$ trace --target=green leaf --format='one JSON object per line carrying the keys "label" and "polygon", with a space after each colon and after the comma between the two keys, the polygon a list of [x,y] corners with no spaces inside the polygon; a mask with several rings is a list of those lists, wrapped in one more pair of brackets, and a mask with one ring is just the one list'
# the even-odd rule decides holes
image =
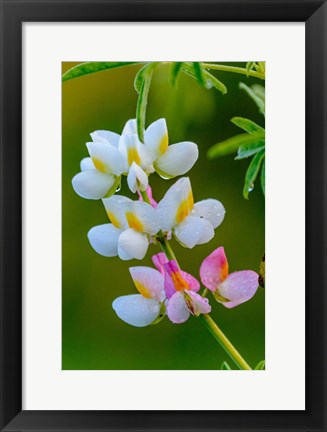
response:
{"label": "green leaf", "polygon": [[196,78],[200,85],[206,87],[206,79],[204,74],[204,70],[202,68],[201,64],[198,62],[193,62],[194,73]]}
{"label": "green leaf", "polygon": [[225,361],[224,361],[221,366],[220,369],[223,370],[232,370],[228,363]]}
{"label": "green leaf", "polygon": [[219,80],[213,75],[210,72],[206,71],[205,70],[206,84],[206,88],[209,89],[213,87],[220,91],[222,94],[226,94],[227,92],[227,88],[224,83],[223,83]]}
{"label": "green leaf", "polygon": [[152,62],[147,64],[139,70],[135,77],[134,82],[134,87],[137,93],[139,94],[141,90],[144,80],[146,75],[149,71],[154,69],[157,63],[158,62]]}
{"label": "green leaf", "polygon": [[265,196],[265,160],[263,160],[261,172],[261,178],[260,176],[261,185],[264,196]]}
{"label": "green leaf", "polygon": [[250,75],[248,75],[250,71],[254,68],[255,64],[255,62],[248,62],[246,65],[247,77]]}
{"label": "green leaf", "polygon": [[265,360],[260,361],[257,365],[256,364],[255,370],[265,370]]}
{"label": "green leaf", "polygon": [[216,144],[210,148],[207,154],[208,158],[212,159],[216,157],[224,156],[236,152],[240,146],[250,144],[254,142],[258,142],[259,137],[245,133],[243,133],[230,138],[226,140]]}
{"label": "green leaf", "polygon": [[137,130],[138,136],[141,142],[144,142],[144,132],[145,124],[146,110],[149,90],[153,72],[153,68],[147,68],[143,74],[143,81],[141,86],[137,103],[136,112]]}
{"label": "green leaf", "polygon": [[254,141],[241,145],[238,150],[238,154],[235,159],[238,160],[250,157],[257,153],[261,150],[265,148],[265,140],[252,134],[253,140]]}
{"label": "green leaf", "polygon": [[[243,83],[239,83],[239,88],[245,90],[247,94],[251,97],[258,107],[260,112],[264,115],[265,113],[265,99],[263,99],[262,95],[262,91],[260,88],[260,92],[258,86],[254,86],[250,87]],[[264,88],[261,86],[260,86],[260,87]]]}
{"label": "green leaf", "polygon": [[63,82],[79,77],[92,74],[98,72],[113,69],[130,65],[139,64],[138,62],[85,62],[87,63],[82,63],[70,69],[63,74],[62,78],[62,82]]}
{"label": "green leaf", "polygon": [[230,121],[240,128],[247,132],[251,134],[262,134],[263,138],[265,135],[265,129],[249,119],[241,117],[233,117]]}
{"label": "green leaf", "polygon": [[243,195],[245,199],[248,199],[249,193],[250,192],[252,191],[254,187],[254,183],[259,172],[261,164],[263,160],[265,154],[265,150],[262,150],[256,154],[251,161],[246,173],[244,186],[243,191]]}
{"label": "green leaf", "polygon": [[183,62],[174,62],[172,65],[170,75],[170,80],[173,87],[176,87],[178,77],[183,65]]}

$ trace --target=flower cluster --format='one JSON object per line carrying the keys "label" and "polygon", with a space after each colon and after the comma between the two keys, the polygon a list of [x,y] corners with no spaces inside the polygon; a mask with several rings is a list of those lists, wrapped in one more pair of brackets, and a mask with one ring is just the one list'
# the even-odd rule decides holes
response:
{"label": "flower cluster", "polygon": [[[73,189],[82,197],[89,199],[102,199],[109,222],[105,224],[94,226],[88,233],[89,242],[96,252],[106,257],[119,256],[121,260],[144,259],[150,244],[160,244],[164,252],[154,255],[152,259],[156,269],[143,266],[130,267],[130,272],[138,293],[119,297],[113,303],[113,308],[121,319],[130,325],[141,327],[157,323],[166,315],[172,323],[183,323],[191,316],[210,313],[211,307],[207,298],[198,294],[200,283],[196,278],[182,270],[170,249],[168,241],[172,236],[184,247],[189,249],[208,242],[214,237],[214,230],[224,221],[225,209],[221,202],[212,198],[194,202],[190,178],[182,177],[173,184],[159,202],[154,200],[148,179],[149,175],[155,171],[164,179],[172,178],[186,173],[194,164],[198,157],[198,146],[191,142],[183,142],[168,146],[168,133],[165,119],[160,119],[149,125],[144,134],[144,144],[139,141],[136,129],[136,120],[128,120],[121,135],[108,131],[97,131],[91,134],[92,142],[86,143],[90,156],[81,161],[81,172],[72,179]],[[200,278],[203,285],[212,292],[215,299],[226,307],[231,308],[243,303],[253,297],[258,287],[258,274],[249,270],[228,274],[228,265],[224,250],[221,246],[203,261],[200,270]],[[139,193],[137,201],[116,193],[120,186],[122,176],[127,176],[127,183],[131,191]]]}

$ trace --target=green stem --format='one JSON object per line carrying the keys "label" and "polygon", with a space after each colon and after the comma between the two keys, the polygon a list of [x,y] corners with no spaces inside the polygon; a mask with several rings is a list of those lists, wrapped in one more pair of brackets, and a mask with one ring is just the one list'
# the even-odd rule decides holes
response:
{"label": "green stem", "polygon": [[[240,369],[245,370],[251,370],[251,368],[232,344],[208,314],[204,314],[199,316],[199,317],[214,337],[227,353]],[[175,260],[178,265],[178,262],[174,253],[168,241],[164,235],[162,231],[158,231],[157,238],[160,244],[161,248],[169,260]],[[140,191],[141,195],[144,201],[150,204],[150,201],[146,191]],[[205,297],[207,293],[207,289],[206,288],[201,296]]]}
{"label": "green stem", "polygon": [[206,327],[212,334],[226,352],[239,368],[243,370],[252,370],[252,369],[236,349],[222,331],[218,326],[212,319],[208,314],[204,314],[199,316],[199,317]]}
{"label": "green stem", "polygon": [[230,72],[236,73],[248,76],[256,77],[261,79],[264,80],[266,76],[262,73],[253,70],[249,71],[244,68],[237,67],[217,64],[207,63],[202,63],[202,66],[206,69],[216,70]]}

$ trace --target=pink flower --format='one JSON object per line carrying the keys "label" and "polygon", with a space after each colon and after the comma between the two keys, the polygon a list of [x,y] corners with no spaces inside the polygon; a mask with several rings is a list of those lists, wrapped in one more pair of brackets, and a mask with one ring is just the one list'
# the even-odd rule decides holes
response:
{"label": "pink flower", "polygon": [[152,257],[153,262],[157,268],[162,274],[164,278],[164,287],[167,299],[166,304],[166,312],[170,320],[174,323],[183,323],[189,318],[190,314],[197,316],[201,314],[209,313],[211,311],[211,307],[208,302],[208,299],[202,297],[196,293],[200,288],[199,282],[191,275],[181,270],[180,269],[174,260],[168,261],[164,253],[160,253]]}
{"label": "pink flower", "polygon": [[250,270],[239,271],[228,274],[228,262],[223,247],[219,247],[208,256],[204,260],[200,268],[200,277],[202,282],[205,287],[212,291],[216,300],[228,308],[232,308],[241,304],[251,299],[256,293],[258,286],[258,274]]}
{"label": "pink flower", "polygon": [[[146,192],[147,195],[149,199],[150,203],[152,207],[156,208],[158,204],[154,199],[152,194],[152,190],[150,186],[148,186],[145,192]],[[143,198],[139,190],[137,190],[137,192],[139,196],[139,200],[142,201],[143,201]]]}

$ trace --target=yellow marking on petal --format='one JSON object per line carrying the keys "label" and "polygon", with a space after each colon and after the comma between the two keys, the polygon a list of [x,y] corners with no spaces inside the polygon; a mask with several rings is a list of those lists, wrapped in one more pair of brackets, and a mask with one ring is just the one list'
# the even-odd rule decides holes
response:
{"label": "yellow marking on petal", "polygon": [[106,167],[104,163],[99,159],[95,157],[93,157],[91,158],[96,169],[103,173],[106,173]]}
{"label": "yellow marking on petal", "polygon": [[162,138],[159,144],[159,151],[160,155],[164,154],[166,151],[168,147],[168,134],[165,134]]}
{"label": "yellow marking on petal", "polygon": [[178,271],[176,272],[172,272],[171,275],[170,275],[174,284],[175,289],[178,291],[189,290],[190,288],[188,284],[182,276],[180,272]]}
{"label": "yellow marking on petal", "polygon": [[194,202],[192,190],[190,190],[190,191],[187,198],[182,201],[179,206],[176,213],[176,219],[177,223],[181,223],[189,214],[192,210],[194,205]]}
{"label": "yellow marking on petal", "polygon": [[144,230],[142,222],[138,219],[136,215],[131,212],[126,212],[126,217],[129,227],[139,232],[143,232]]}
{"label": "yellow marking on petal", "polygon": [[108,214],[109,219],[113,225],[117,228],[121,228],[120,223],[118,219],[115,215],[115,214],[109,211],[107,211],[107,216]]}
{"label": "yellow marking on petal", "polygon": [[130,166],[134,162],[139,165],[140,165],[141,160],[136,147],[134,146],[130,146],[128,149],[127,154],[128,152],[128,163]]}
{"label": "yellow marking on petal", "polygon": [[137,289],[142,296],[146,298],[152,298],[151,294],[147,287],[140,282],[135,280],[134,279],[134,283]]}

